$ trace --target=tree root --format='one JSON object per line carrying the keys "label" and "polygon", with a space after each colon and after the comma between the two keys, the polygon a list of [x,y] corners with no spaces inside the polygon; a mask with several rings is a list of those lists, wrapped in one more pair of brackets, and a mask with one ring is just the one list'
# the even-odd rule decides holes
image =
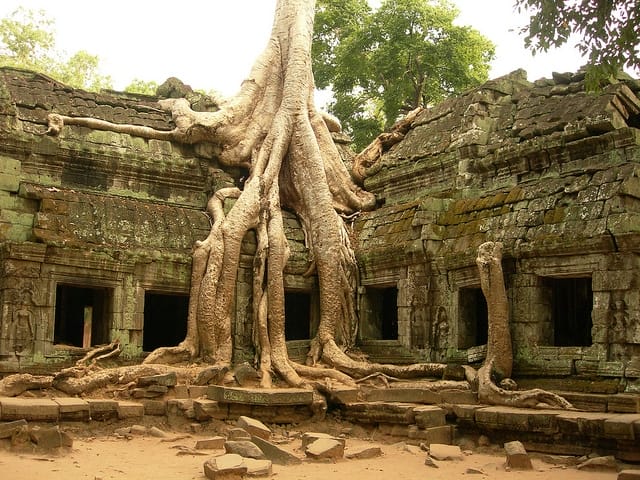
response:
{"label": "tree root", "polygon": [[53,376],[37,376],[22,373],[10,375],[0,380],[0,396],[15,397],[29,390],[49,389],[52,385]]}

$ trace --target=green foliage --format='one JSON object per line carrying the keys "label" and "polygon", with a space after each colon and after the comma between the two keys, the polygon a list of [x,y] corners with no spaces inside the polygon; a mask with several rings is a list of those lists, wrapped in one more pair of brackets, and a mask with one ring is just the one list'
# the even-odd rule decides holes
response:
{"label": "green foliage", "polygon": [[111,88],[112,81],[110,77],[101,75],[98,68],[99,60],[97,56],[92,55],[85,51],[79,51],[66,59],[61,59],[59,53],[55,49],[55,41],[54,22],[47,18],[44,11],[34,12],[20,7],[9,16],[0,20],[0,66],[9,66],[31,70],[43,73],[67,85],[77,88],[82,88],[95,91],[104,88]]}
{"label": "green foliage", "polygon": [[471,27],[453,25],[458,12],[447,0],[383,0],[378,10],[372,10],[366,0],[318,0],[312,53],[314,73],[317,88],[331,88],[335,100],[328,106],[331,112],[342,120],[345,130],[353,136],[355,148],[361,149],[383,130],[388,128],[404,114],[418,107],[435,104],[450,95],[463,91],[488,79],[489,64],[494,54],[494,45]]}
{"label": "green foliage", "polygon": [[157,90],[158,86],[157,82],[153,81],[146,81],[136,78],[135,77],[129,85],[125,87],[124,91],[130,93],[142,94],[147,95],[155,95]]}
{"label": "green foliage", "polygon": [[577,45],[578,50],[590,60],[587,69],[587,81],[592,88],[597,87],[598,83],[611,75],[615,75],[623,69],[640,70],[640,51],[639,47],[640,11],[637,0],[586,0],[578,2],[571,0],[556,1],[542,0],[516,0],[516,6],[521,12],[524,8],[530,13],[529,24],[521,30],[525,35],[525,45],[534,52],[543,52],[566,43],[572,33],[578,34],[580,38]]}

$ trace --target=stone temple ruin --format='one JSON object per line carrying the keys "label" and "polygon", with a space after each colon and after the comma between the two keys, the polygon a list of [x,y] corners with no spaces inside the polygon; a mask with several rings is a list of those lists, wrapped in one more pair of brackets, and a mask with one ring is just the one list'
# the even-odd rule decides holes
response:
{"label": "stone temple ruin", "polygon": [[[360,317],[358,348],[373,361],[402,364],[425,361],[479,365],[487,349],[487,314],[475,260],[478,245],[488,241],[502,241],[514,354],[514,375],[520,385],[562,392],[576,407],[593,412],[640,414],[640,82],[625,79],[596,93],[585,93],[583,74],[559,74],[532,83],[518,70],[419,113],[404,139],[382,155],[364,186],[378,197],[379,209],[356,217],[351,225],[360,271],[357,303]],[[192,246],[209,232],[210,220],[203,212],[210,192],[241,183],[246,172],[220,168],[210,145],[188,146],[69,125],[59,137],[46,136],[47,115],[52,112],[171,130],[171,116],[157,107],[156,98],[109,91],[98,94],[71,89],[37,73],[2,67],[0,74],[0,376],[21,371],[49,372],[71,364],[91,348],[119,338],[125,361],[136,362],[157,347],[175,345],[185,338]],[[318,287],[313,277],[303,277],[308,261],[303,232],[295,216],[284,213],[291,254],[286,273],[286,336],[291,357],[303,360],[318,323]],[[251,257],[256,242],[250,233],[245,239],[233,330],[235,363],[251,362]],[[628,458],[639,460],[640,418],[627,436],[597,438]],[[457,417],[479,425],[475,408],[457,412]],[[485,428],[509,428],[494,419],[485,421]],[[365,421],[355,408],[346,417]],[[346,145],[349,139],[335,133],[335,142]],[[402,424],[403,412],[396,411],[393,423]],[[462,401],[449,403],[473,403],[466,392]]]}

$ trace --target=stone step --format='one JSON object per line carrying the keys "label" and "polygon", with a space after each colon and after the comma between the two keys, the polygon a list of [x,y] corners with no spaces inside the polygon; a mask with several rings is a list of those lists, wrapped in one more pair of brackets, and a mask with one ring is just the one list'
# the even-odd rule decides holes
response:
{"label": "stone step", "polygon": [[278,405],[311,405],[313,402],[313,394],[311,390],[291,388],[277,388],[271,389],[249,388],[239,388],[214,385],[210,385],[207,390],[207,398],[221,403],[271,406]]}
{"label": "stone step", "polygon": [[13,421],[22,419],[33,422],[83,421],[96,420],[101,421],[113,419],[141,418],[145,413],[145,405],[141,403],[128,401],[120,401],[105,399],[81,399],[72,397],[44,398],[0,397],[0,421]]}

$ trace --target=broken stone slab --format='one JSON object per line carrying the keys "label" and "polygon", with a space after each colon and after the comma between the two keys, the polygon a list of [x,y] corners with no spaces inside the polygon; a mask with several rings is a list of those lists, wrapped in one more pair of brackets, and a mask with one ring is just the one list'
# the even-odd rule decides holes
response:
{"label": "broken stone slab", "polygon": [[243,461],[244,464],[247,468],[247,476],[254,477],[271,476],[273,472],[272,461],[266,459],[262,459],[244,458]]}
{"label": "broken stone slab", "polygon": [[336,439],[330,438],[320,438],[307,445],[304,451],[306,456],[315,460],[321,460],[325,459],[336,460],[344,457],[344,443],[343,443]]}
{"label": "broken stone slab", "polygon": [[248,469],[241,456],[236,454],[225,454],[220,456],[214,457],[208,460],[204,464],[204,473],[207,478],[211,480],[232,480],[241,479],[246,474]]}
{"label": "broken stone slab", "polygon": [[197,450],[211,449],[212,450],[219,449],[223,449],[225,445],[226,439],[221,436],[215,436],[215,437],[204,439],[197,440],[194,448]]}
{"label": "broken stone slab", "polygon": [[226,441],[224,444],[224,448],[227,453],[231,453],[240,455],[245,458],[249,458],[262,459],[266,458],[264,453],[257,445],[250,441],[242,440],[237,441]]}
{"label": "broken stone slab", "polygon": [[175,372],[168,372],[170,373],[140,377],[137,379],[136,384],[138,387],[157,386],[172,387],[177,385],[177,376]]}
{"label": "broken stone slab", "polygon": [[352,449],[345,452],[345,458],[350,459],[367,459],[380,457],[383,453],[381,447],[362,447],[357,449]]}
{"label": "broken stone slab", "polygon": [[346,440],[343,438],[335,437],[325,433],[317,432],[306,432],[302,434],[301,439],[302,444],[301,447],[304,450],[309,445],[319,439],[329,439],[337,441],[341,443],[344,449],[346,445]]}
{"label": "broken stone slab", "polygon": [[58,426],[52,427],[42,427],[34,426],[29,431],[29,433],[31,440],[38,448],[47,450],[65,447],[72,447],[74,441],[67,433],[60,430]]}
{"label": "broken stone slab", "polygon": [[463,456],[462,452],[459,446],[440,444],[434,443],[429,445],[429,453],[431,457],[435,459],[440,461],[447,460],[461,460]]}
{"label": "broken stone slab", "polygon": [[625,469],[627,470],[623,470],[618,473],[617,480],[640,480],[640,469]]}
{"label": "broken stone slab", "polygon": [[196,378],[194,383],[198,386],[205,386],[209,384],[216,384],[221,382],[227,373],[229,369],[227,366],[210,366],[199,373]]}
{"label": "broken stone slab", "polygon": [[228,409],[226,406],[222,406],[216,401],[205,399],[193,399],[193,406],[195,417],[198,421],[205,421],[212,418],[217,419],[226,419],[228,413]]}
{"label": "broken stone slab", "polygon": [[576,466],[580,470],[601,471],[617,471],[617,464],[616,460],[614,456],[602,456],[598,457],[590,458]]}
{"label": "broken stone slab", "polygon": [[530,458],[523,445],[520,441],[512,441],[504,443],[504,447],[506,455],[506,465],[513,469],[526,470],[532,470],[533,468]]}
{"label": "broken stone slab", "polygon": [[207,396],[210,400],[214,400],[223,403],[254,405],[266,405],[270,406],[281,405],[311,405],[313,402],[313,392],[305,389],[288,388],[276,389],[242,388],[228,387],[216,385],[210,385],[207,390]]}
{"label": "broken stone slab", "polygon": [[237,427],[242,428],[251,435],[257,436],[265,440],[269,440],[272,432],[269,428],[260,421],[256,419],[246,416],[240,416],[236,422]]}
{"label": "broken stone slab", "polygon": [[426,456],[424,464],[427,466],[434,468],[439,468],[439,466],[430,456]]}
{"label": "broken stone slab", "polygon": [[154,427],[149,428],[148,431],[149,435],[150,435],[157,438],[163,438],[167,437],[167,433],[159,428],[154,426]]}
{"label": "broken stone slab", "polygon": [[11,438],[17,430],[18,430],[22,427],[26,427],[28,424],[25,419],[15,420],[16,421],[6,422],[0,423],[0,439],[7,438]]}
{"label": "broken stone slab", "polygon": [[302,463],[302,460],[298,457],[272,443],[256,436],[252,436],[251,440],[264,454],[266,458],[270,460],[277,465],[296,465]]}
{"label": "broken stone slab", "polygon": [[130,433],[133,435],[145,436],[148,432],[147,427],[146,427],[142,425],[132,425],[130,428]]}

